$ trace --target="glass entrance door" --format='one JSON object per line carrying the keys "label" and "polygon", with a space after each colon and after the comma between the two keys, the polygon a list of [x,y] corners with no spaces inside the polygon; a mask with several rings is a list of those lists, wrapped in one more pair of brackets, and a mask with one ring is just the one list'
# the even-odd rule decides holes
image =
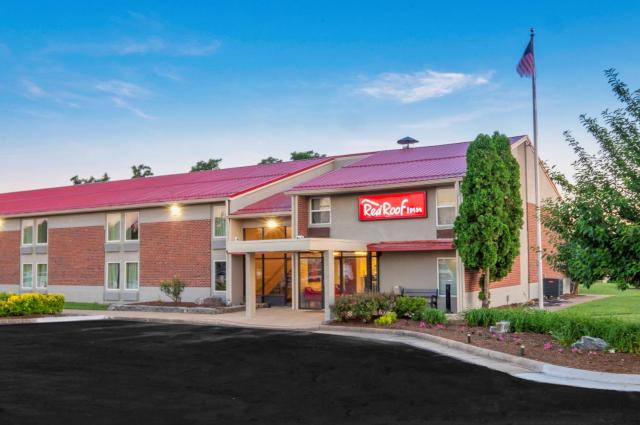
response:
{"label": "glass entrance door", "polygon": [[291,254],[279,253],[256,254],[256,301],[267,303],[274,306],[290,305],[292,300],[292,269]]}

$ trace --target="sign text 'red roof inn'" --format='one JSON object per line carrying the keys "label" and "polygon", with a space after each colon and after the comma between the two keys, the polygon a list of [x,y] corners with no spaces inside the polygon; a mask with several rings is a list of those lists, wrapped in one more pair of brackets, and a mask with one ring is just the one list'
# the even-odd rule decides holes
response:
{"label": "sign text 'red roof inn'", "polygon": [[427,216],[426,203],[426,196],[425,192],[411,192],[409,193],[401,193],[361,196],[359,198],[359,219],[364,221],[396,219],[419,218],[423,218]]}

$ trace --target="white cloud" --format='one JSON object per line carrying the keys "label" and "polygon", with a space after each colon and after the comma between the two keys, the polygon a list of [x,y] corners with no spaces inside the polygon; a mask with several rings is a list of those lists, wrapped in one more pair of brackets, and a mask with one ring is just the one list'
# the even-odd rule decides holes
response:
{"label": "white cloud", "polygon": [[360,87],[359,92],[375,98],[395,100],[407,104],[444,96],[469,87],[488,84],[491,75],[470,74],[451,72],[441,72],[429,70],[409,74],[395,73],[384,73]]}
{"label": "white cloud", "polygon": [[72,93],[59,91],[57,92],[50,92],[44,89],[39,85],[28,79],[22,79],[22,85],[24,89],[24,96],[31,100],[35,100],[39,99],[51,101],[64,106],[72,108],[76,108],[79,106],[74,100],[79,97]]}
{"label": "white cloud", "polygon": [[169,42],[160,37],[148,37],[148,38],[136,40],[127,38],[112,42],[96,43],[52,43],[41,51],[45,54],[80,54],[94,56],[115,56],[148,55],[152,54],[170,56],[208,56],[216,52],[220,46],[220,42],[216,40],[210,40],[202,41],[192,40],[176,42]]}
{"label": "white cloud", "polygon": [[117,97],[112,97],[113,103],[118,107],[129,111],[135,115],[141,118],[148,119],[156,119],[156,117],[147,114],[140,109],[132,105],[124,99]]}
{"label": "white cloud", "polygon": [[108,81],[103,81],[96,84],[95,88],[100,91],[114,95],[121,98],[139,98],[148,96],[151,93],[145,88],[135,84],[118,80],[110,80]]}
{"label": "white cloud", "polygon": [[34,82],[25,79],[21,82],[25,90],[25,95],[29,98],[43,98],[48,97],[47,92]]}

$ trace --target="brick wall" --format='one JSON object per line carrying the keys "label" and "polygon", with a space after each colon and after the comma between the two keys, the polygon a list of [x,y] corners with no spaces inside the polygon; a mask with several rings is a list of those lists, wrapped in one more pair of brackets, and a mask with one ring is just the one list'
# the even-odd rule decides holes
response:
{"label": "brick wall", "polygon": [[[537,282],[536,236],[536,211],[535,204],[531,203],[527,203],[527,220],[528,238],[529,254],[528,263],[529,267],[528,270],[529,282]],[[564,278],[563,274],[552,269],[546,258],[543,257],[543,278]],[[542,229],[542,241],[543,253],[553,249],[553,245],[551,243],[549,231],[543,226]]]}
{"label": "brick wall", "polygon": [[20,242],[20,231],[0,231],[0,283],[5,284],[18,284],[20,280],[20,254],[19,250]]}
{"label": "brick wall", "polygon": [[306,237],[308,236],[309,212],[309,202],[308,197],[302,196],[298,196],[297,210],[298,212],[297,219],[298,235]]}
{"label": "brick wall", "polygon": [[140,284],[148,286],[157,286],[164,280],[172,279],[175,275],[191,287],[207,287],[211,285],[211,220],[194,220],[188,221],[145,223],[141,224],[140,241]]}
{"label": "brick wall", "polygon": [[49,229],[48,255],[49,273],[49,285],[104,285],[105,254],[104,253],[105,231],[103,226],[91,226],[89,227],[57,228]]}
{"label": "brick wall", "polygon": [[[520,254],[515,259],[511,270],[506,277],[498,281],[491,281],[490,286],[491,289],[520,285],[521,282],[520,271],[521,273]],[[480,283],[481,273],[475,271],[465,270],[465,291],[480,291]]]}

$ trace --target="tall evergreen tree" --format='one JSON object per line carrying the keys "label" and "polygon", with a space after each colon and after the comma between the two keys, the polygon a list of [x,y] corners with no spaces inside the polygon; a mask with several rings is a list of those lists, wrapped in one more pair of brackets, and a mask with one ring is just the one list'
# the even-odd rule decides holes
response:
{"label": "tall evergreen tree", "polygon": [[466,268],[479,271],[482,275],[481,282],[482,289],[480,296],[484,308],[490,305],[490,282],[504,278],[510,272],[520,247],[520,233],[523,223],[523,211],[520,193],[520,173],[519,166],[511,151],[510,141],[506,136],[495,132],[492,136],[481,134],[471,143],[467,151],[467,171],[462,183],[462,201],[459,212],[454,224],[455,244]]}

